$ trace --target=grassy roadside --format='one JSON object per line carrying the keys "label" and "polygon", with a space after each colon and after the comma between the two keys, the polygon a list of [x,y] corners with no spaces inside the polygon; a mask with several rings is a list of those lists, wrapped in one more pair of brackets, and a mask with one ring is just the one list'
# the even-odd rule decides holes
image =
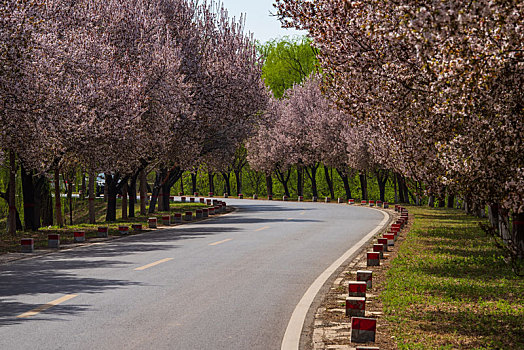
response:
{"label": "grassy roadside", "polygon": [[[0,231],[0,254],[20,251],[20,238],[33,238],[35,242],[35,248],[43,248],[47,247],[47,235],[55,233],[60,234],[60,238],[61,244],[67,244],[74,243],[74,237],[73,232],[77,230],[81,230],[85,231],[87,239],[96,238],[99,226],[107,226],[109,236],[119,236],[121,235],[118,229],[120,225],[131,227],[132,224],[141,223],[147,228],[147,219],[150,217],[160,217],[168,212],[159,212],[142,216],[140,215],[139,206],[136,206],[135,217],[133,218],[122,219],[121,212],[121,201],[117,200],[117,221],[109,223],[105,221],[105,217],[106,203],[97,199],[95,202],[95,214],[97,224],[88,224],[88,204],[87,200],[77,202],[73,218],[73,226],[69,222],[69,215],[63,216],[66,223],[65,227],[52,226],[41,228],[37,232],[27,231],[17,231],[15,236],[8,235],[4,230]],[[170,203],[170,212],[174,213],[178,212],[181,213],[207,207],[207,205],[199,203],[176,203]],[[133,234],[132,230],[128,234]]]}
{"label": "grassy roadside", "polygon": [[517,277],[505,263],[499,251],[479,227],[479,219],[469,216],[458,210],[409,207],[410,215],[415,215],[415,221],[388,273],[386,287],[381,296],[391,335],[396,338],[399,349],[524,349],[524,278]]}

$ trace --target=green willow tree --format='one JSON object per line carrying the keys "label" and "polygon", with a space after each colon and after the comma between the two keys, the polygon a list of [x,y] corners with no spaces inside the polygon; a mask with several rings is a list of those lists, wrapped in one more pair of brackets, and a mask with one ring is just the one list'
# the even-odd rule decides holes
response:
{"label": "green willow tree", "polygon": [[262,72],[262,76],[266,84],[271,90],[276,98],[281,99],[285,91],[291,88],[296,84],[302,83],[312,72],[317,70],[318,66],[317,53],[319,51],[311,46],[311,40],[306,37],[286,37],[276,40],[272,40],[258,46],[258,50],[265,60]]}

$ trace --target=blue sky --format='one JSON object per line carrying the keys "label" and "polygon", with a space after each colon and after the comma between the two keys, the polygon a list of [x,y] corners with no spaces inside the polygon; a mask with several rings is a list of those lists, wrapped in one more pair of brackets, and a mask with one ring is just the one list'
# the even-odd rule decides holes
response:
{"label": "blue sky", "polygon": [[307,33],[303,32],[299,32],[295,30],[285,29],[281,28],[280,23],[276,17],[272,17],[270,13],[276,14],[276,10],[272,5],[275,0],[221,0],[225,8],[227,8],[230,16],[239,18],[242,13],[246,14],[246,30],[255,34],[254,35],[255,39],[264,42],[270,39],[278,38],[283,36],[304,35]]}

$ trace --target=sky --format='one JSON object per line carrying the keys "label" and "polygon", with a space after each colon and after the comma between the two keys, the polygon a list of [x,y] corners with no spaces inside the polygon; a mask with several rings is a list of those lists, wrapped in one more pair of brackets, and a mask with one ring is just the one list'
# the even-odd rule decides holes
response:
{"label": "sky", "polygon": [[239,18],[243,12],[246,16],[246,31],[254,33],[254,38],[262,42],[265,42],[271,39],[279,38],[283,36],[304,35],[307,33],[305,32],[282,28],[277,18],[273,16],[269,13],[276,14],[276,10],[272,5],[275,0],[222,0],[224,7],[228,9],[229,16]]}

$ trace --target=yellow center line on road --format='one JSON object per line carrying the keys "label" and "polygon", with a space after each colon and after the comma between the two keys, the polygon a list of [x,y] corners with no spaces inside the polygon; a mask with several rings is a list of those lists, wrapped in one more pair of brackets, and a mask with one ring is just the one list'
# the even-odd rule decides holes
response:
{"label": "yellow center line on road", "polygon": [[75,294],[69,294],[71,295],[66,295],[62,297],[40,306],[34,309],[24,313],[17,316],[17,318],[24,318],[33,316],[38,314],[52,307],[60,304],[66,301],[76,297],[79,295]]}
{"label": "yellow center line on road", "polygon": [[300,215],[304,215],[305,213],[305,211],[303,211],[298,214]]}
{"label": "yellow center line on road", "polygon": [[295,219],[293,218],[288,218],[285,220],[289,221]]}
{"label": "yellow center line on road", "polygon": [[254,231],[254,232],[258,232],[263,230],[268,229],[271,227],[269,226],[266,226],[259,228],[255,230]]}
{"label": "yellow center line on road", "polygon": [[233,240],[231,239],[227,239],[220,241],[209,244],[209,246],[214,246],[227,242]]}
{"label": "yellow center line on road", "polygon": [[164,263],[168,261],[173,260],[173,258],[165,258],[167,259],[163,259],[149,264],[133,269],[136,271],[141,271],[157,265]]}

